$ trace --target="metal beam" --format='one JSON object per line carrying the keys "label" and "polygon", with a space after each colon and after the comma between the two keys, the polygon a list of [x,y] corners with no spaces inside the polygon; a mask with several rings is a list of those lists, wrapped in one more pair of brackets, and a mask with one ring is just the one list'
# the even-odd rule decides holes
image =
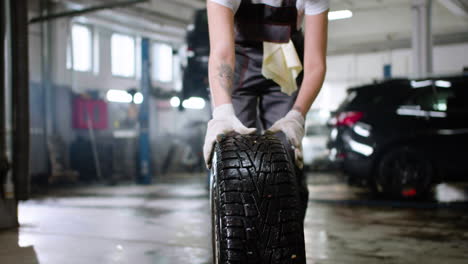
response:
{"label": "metal beam", "polygon": [[[352,54],[360,54],[384,51],[400,49],[406,49],[411,48],[411,38],[403,38],[401,39],[390,40],[380,41],[369,41],[353,43],[329,48],[327,54],[330,56]],[[433,42],[434,46],[448,45],[453,44],[465,43],[468,42],[468,31],[463,32],[457,32],[445,34],[441,34],[433,35]],[[345,43],[345,40],[339,39],[333,39],[332,41],[335,43]]]}
{"label": "metal beam", "polygon": [[79,10],[75,10],[62,12],[45,16],[40,16],[32,19],[28,22],[31,24],[35,23],[48,21],[61,18],[77,16],[85,14],[102,10],[116,8],[121,7],[138,4],[141,3],[147,2],[150,0],[133,0],[129,1],[122,1],[109,4],[100,5]]}
{"label": "metal beam", "polygon": [[195,9],[199,9],[206,8],[206,1],[202,1],[186,0],[171,0],[181,6],[188,7]]}
{"label": "metal beam", "polygon": [[4,160],[7,165],[8,161],[6,151],[6,137],[5,110],[6,106],[5,101],[5,69],[6,71],[5,62],[5,25],[6,27],[5,18],[5,3],[2,2],[0,5],[0,64],[0,164],[0,199],[4,199],[4,190],[3,186],[6,180],[7,171],[2,170],[1,166],[4,162]]}
{"label": "metal beam", "polygon": [[432,30],[431,19],[432,21],[432,0],[413,0],[412,8],[413,18],[412,46],[413,50],[412,57],[413,55],[413,74],[417,77],[423,77],[432,73],[433,67],[433,53]]}
{"label": "metal beam", "polygon": [[11,6],[11,36],[13,44],[11,48],[12,68],[12,78],[13,122],[13,176],[15,188],[15,196],[17,200],[25,200],[29,198],[30,181],[29,172],[29,153],[30,131],[29,126],[30,122],[29,117],[29,85],[28,26],[27,19],[28,13],[28,0],[10,0]]}
{"label": "metal beam", "polygon": [[468,16],[468,1],[464,0],[439,0],[439,2],[454,14],[458,16]]}
{"label": "metal beam", "polygon": [[152,9],[148,9],[137,7],[133,9],[139,13],[144,14],[145,14],[156,17],[161,19],[165,19],[176,23],[177,25],[186,27],[185,26],[190,22],[191,18],[192,17],[178,17],[170,15],[166,13],[162,12]]}

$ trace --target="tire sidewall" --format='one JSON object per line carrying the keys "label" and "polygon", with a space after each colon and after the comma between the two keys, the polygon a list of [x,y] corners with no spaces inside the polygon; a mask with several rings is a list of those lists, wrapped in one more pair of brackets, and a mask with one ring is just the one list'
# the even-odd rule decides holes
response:
{"label": "tire sidewall", "polygon": [[212,162],[212,167],[210,171],[210,196],[211,216],[212,238],[212,242],[213,264],[220,264],[220,250],[221,252],[220,243],[220,227],[219,220],[220,222],[219,209],[219,194],[217,174],[218,174],[217,167],[217,155],[215,150]]}

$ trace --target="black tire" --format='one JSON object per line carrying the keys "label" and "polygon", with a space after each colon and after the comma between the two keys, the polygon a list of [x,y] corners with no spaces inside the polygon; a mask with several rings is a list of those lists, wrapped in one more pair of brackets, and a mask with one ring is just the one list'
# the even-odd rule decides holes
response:
{"label": "black tire", "polygon": [[384,154],[377,165],[375,180],[375,187],[377,191],[391,197],[403,199],[416,198],[422,197],[428,194],[433,185],[434,171],[433,167],[429,159],[422,153],[410,147],[400,147],[393,149]]}
{"label": "black tire", "polygon": [[294,168],[281,142],[273,135],[234,135],[225,137],[216,145],[212,171],[211,190],[213,250],[213,263],[218,264],[250,263],[261,264],[306,263],[303,226],[303,216],[300,210],[299,188],[294,172]]}

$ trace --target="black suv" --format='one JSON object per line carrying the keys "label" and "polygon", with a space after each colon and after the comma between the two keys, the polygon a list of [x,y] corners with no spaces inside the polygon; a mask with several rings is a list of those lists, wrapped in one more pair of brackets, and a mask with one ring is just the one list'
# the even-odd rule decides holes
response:
{"label": "black suv", "polygon": [[200,97],[206,99],[208,98],[208,89],[209,85],[208,80],[208,73],[209,43],[209,36],[207,16],[207,9],[196,10],[194,16],[193,23],[189,26],[186,37],[187,49],[187,65],[184,70],[182,96],[182,100],[191,97]]}
{"label": "black suv", "polygon": [[468,76],[451,76],[418,80],[398,79],[349,89],[346,98],[328,122],[331,131],[327,146],[330,151],[330,159],[341,166],[353,183],[364,183],[378,191],[395,197],[415,197],[427,193],[435,183],[443,181],[468,180]]}

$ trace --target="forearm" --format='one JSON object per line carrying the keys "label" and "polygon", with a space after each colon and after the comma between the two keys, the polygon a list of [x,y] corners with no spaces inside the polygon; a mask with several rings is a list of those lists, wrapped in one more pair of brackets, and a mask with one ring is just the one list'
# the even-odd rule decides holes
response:
{"label": "forearm", "polygon": [[323,84],[326,71],[326,58],[328,23],[327,12],[324,12],[318,15],[306,16],[305,41],[304,66],[304,78],[297,98],[293,108],[299,111],[305,117],[311,106],[318,94]]}
{"label": "forearm", "polygon": [[234,45],[234,15],[231,9],[215,3],[209,0],[207,4],[208,16],[208,20],[210,40],[210,49],[209,70],[208,74],[213,106],[216,107],[223,104],[227,104],[231,103],[232,87],[233,86],[235,58]]}
{"label": "forearm", "polygon": [[315,66],[314,69],[304,74],[304,78],[301,85],[298,95],[293,108],[298,111],[305,117],[310,108],[318,95],[320,91],[323,84],[326,70],[326,65]]}
{"label": "forearm", "polygon": [[233,83],[234,73],[234,65],[235,61],[234,50],[228,51],[223,55],[215,52],[210,53],[209,68],[209,81],[212,98],[212,100],[214,107],[224,104],[231,103],[231,99]]}

